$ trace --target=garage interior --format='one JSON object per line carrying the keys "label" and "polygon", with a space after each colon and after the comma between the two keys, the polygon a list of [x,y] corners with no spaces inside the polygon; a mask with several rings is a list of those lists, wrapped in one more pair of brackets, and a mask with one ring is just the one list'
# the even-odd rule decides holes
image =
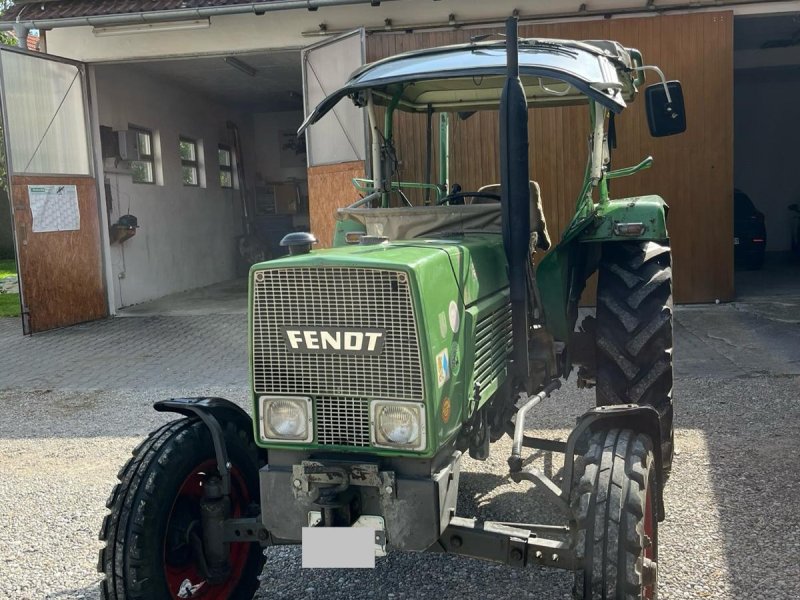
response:
{"label": "garage interior", "polygon": [[[782,14],[737,16],[734,21],[734,185],[749,197],[756,210],[762,214],[766,232],[765,255],[761,269],[745,260],[737,261],[735,276],[737,298],[800,293],[800,248],[792,249],[792,236],[800,236],[800,212],[790,210],[789,206],[800,202],[800,182],[795,173],[800,157],[797,141],[800,137],[800,104],[796,101],[800,90],[800,12]],[[747,220],[760,221],[758,215],[735,215],[734,235],[742,246],[748,242],[747,237],[762,237],[747,228]]]}
{"label": "garage interior", "polygon": [[178,314],[204,307],[215,312],[245,312],[247,261],[240,258],[241,239],[247,227],[266,248],[267,257],[280,255],[279,239],[291,230],[308,230],[308,199],[304,141],[294,135],[303,117],[301,58],[298,50],[265,53],[166,59],[154,61],[94,65],[98,114],[101,130],[125,131],[128,138],[137,138],[141,153],[138,161],[122,160],[104,151],[104,185],[111,242],[109,259],[112,271],[114,303],[119,315]]}

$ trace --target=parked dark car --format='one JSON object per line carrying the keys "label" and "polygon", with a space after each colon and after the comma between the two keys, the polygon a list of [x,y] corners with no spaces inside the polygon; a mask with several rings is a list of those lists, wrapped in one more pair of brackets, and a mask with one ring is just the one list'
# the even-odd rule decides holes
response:
{"label": "parked dark car", "polygon": [[734,257],[736,266],[753,269],[758,269],[763,266],[766,244],[766,232],[764,214],[757,210],[749,196],[737,188],[734,192]]}

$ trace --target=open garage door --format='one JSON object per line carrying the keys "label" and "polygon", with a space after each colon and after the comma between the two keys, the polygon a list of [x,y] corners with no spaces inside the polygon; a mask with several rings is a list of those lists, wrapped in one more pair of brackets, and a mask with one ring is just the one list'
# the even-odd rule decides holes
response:
{"label": "open garage door", "polygon": [[[336,208],[347,205],[356,199],[351,180],[355,177],[364,177],[367,152],[367,129],[364,112],[353,105],[348,99],[339,103],[326,118],[306,130],[306,140],[308,165],[309,211],[311,228],[323,245],[330,245],[333,233],[333,215]],[[343,85],[354,71],[365,63],[365,34],[362,28],[307,47],[302,54],[305,115],[310,114],[323,99]]]}
{"label": "open garage door", "polygon": [[19,273],[24,333],[34,333],[105,317],[108,313],[102,266],[97,185],[92,166],[92,150],[85,64],[9,48],[1,48],[0,53],[0,77],[4,138],[8,175],[8,184]]}

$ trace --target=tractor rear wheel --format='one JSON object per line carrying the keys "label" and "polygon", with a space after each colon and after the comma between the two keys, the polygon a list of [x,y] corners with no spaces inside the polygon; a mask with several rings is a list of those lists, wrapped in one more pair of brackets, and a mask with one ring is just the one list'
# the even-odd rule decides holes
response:
{"label": "tractor rear wheel", "polygon": [[575,572],[573,595],[578,600],[653,600],[657,599],[658,522],[655,506],[655,465],[650,438],[628,429],[611,429],[592,434],[584,454],[576,458],[571,506],[575,521],[575,552],[583,568]]}
{"label": "tractor rear wheel", "polygon": [[668,243],[638,242],[607,242],[603,247],[598,279],[595,335],[596,343],[596,405],[636,404],[653,406],[660,413],[663,473],[666,479],[670,471],[673,451],[673,371],[672,352],[673,344],[671,255]]}
{"label": "tractor rear wheel", "polygon": [[[207,583],[203,575],[201,504],[203,486],[208,477],[217,475],[214,448],[208,428],[200,420],[184,418],[168,423],[150,434],[133,452],[133,456],[118,474],[119,483],[115,486],[107,503],[110,512],[103,521],[99,539],[107,543],[100,553],[98,568],[106,576],[101,585],[101,597],[105,600],[175,600],[189,597],[210,600],[250,600],[256,592],[265,560],[260,545],[250,543],[231,543],[228,561],[230,568],[224,582]],[[250,433],[230,423],[224,424],[224,434],[231,465],[230,517],[246,517],[252,502],[258,502],[258,455]]]}

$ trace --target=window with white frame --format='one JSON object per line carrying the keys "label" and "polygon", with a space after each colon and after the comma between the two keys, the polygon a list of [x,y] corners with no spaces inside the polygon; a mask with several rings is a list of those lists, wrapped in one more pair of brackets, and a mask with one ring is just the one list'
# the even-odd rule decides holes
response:
{"label": "window with white frame", "polygon": [[139,160],[131,161],[130,165],[133,183],[147,184],[151,184],[155,183],[155,178],[153,140],[153,136],[151,131],[144,128],[129,125],[129,129],[135,134],[139,156]]}
{"label": "window with white frame", "polygon": [[200,186],[198,150],[198,144],[196,140],[181,136],[179,139],[180,153],[182,168],[182,181],[185,186]]}
{"label": "window with white frame", "polygon": [[234,188],[233,159],[231,148],[221,144],[218,147],[218,153],[220,177],[220,186],[223,188]]}

